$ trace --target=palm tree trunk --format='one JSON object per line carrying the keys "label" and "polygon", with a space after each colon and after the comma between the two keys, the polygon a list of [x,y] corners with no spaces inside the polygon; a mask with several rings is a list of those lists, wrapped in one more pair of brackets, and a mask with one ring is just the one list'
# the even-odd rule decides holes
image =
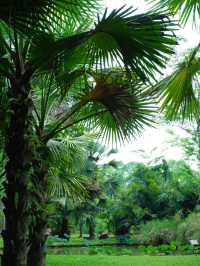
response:
{"label": "palm tree trunk", "polygon": [[31,244],[30,249],[28,255],[28,261],[27,265],[30,266],[45,266],[46,248],[46,244],[45,246],[48,234],[47,236],[47,219],[46,215],[45,217],[41,215],[42,216],[37,217],[36,220],[36,224],[34,228],[33,229],[33,233],[31,236]]}
{"label": "palm tree trunk", "polygon": [[48,190],[47,192],[48,186],[48,159],[47,161],[48,153],[48,149],[46,144],[41,144],[37,149],[37,159],[33,160],[34,177],[35,191],[37,192],[34,201],[36,203],[34,206],[32,205],[34,219],[34,223],[31,227],[31,232],[29,237],[30,239],[30,247],[28,255],[28,261],[27,266],[45,266],[46,248],[46,241],[48,236],[47,232],[48,214],[47,208],[48,198]]}
{"label": "palm tree trunk", "polygon": [[200,169],[200,120],[197,121],[197,126],[196,133],[197,137],[198,151],[197,155],[198,163],[199,171]]}
{"label": "palm tree trunk", "polygon": [[13,81],[11,90],[13,94],[12,97],[10,122],[7,131],[7,142],[5,148],[8,160],[6,167],[5,197],[3,198],[5,219],[5,228],[2,233],[4,244],[2,263],[3,266],[27,266],[28,239],[28,233],[30,221],[29,202],[29,195],[28,184],[32,172],[31,170],[32,166],[31,162],[32,154],[31,144],[32,138],[32,128],[31,124],[32,116],[32,107],[31,100],[28,99],[29,90]]}
{"label": "palm tree trunk", "polygon": [[95,223],[93,218],[89,220],[88,227],[89,231],[88,229],[89,236],[89,239],[92,240],[95,238]]}
{"label": "palm tree trunk", "polygon": [[82,238],[83,236],[83,225],[81,221],[79,224],[79,238]]}
{"label": "palm tree trunk", "polygon": [[68,241],[70,238],[70,229],[69,220],[67,216],[65,216],[62,218],[61,225],[59,235],[59,237],[65,239],[63,238],[67,238]]}

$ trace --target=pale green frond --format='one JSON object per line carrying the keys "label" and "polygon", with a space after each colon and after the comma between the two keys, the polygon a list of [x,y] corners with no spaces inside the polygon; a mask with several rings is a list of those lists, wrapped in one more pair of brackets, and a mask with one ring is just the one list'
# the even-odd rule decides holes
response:
{"label": "pale green frond", "polygon": [[160,10],[165,10],[168,8],[173,14],[177,14],[181,17],[180,18],[181,23],[186,24],[190,18],[191,18],[196,25],[197,26],[199,26],[200,12],[200,1],[198,0],[153,0],[145,0],[150,3],[155,3],[155,8]]}
{"label": "pale green frond", "polygon": [[74,199],[78,200],[86,196],[87,192],[85,186],[84,179],[78,175],[73,175],[68,173],[64,168],[62,172],[60,171],[55,171],[58,169],[54,168],[50,168],[49,170],[48,185],[48,193],[50,198],[58,198],[67,197],[73,200]]}
{"label": "pale green frond", "polygon": [[77,137],[71,137],[67,136],[63,138],[55,140],[49,140],[48,145],[50,152],[49,156],[49,160],[48,185],[48,192],[51,197],[68,197],[74,199],[85,197],[87,195],[87,191],[85,185],[85,179],[81,175],[81,171],[83,168],[88,157],[87,158],[88,153],[87,148],[90,142],[94,141],[95,135],[93,134],[90,134]]}
{"label": "pale green frond", "polygon": [[67,197],[73,199],[84,198],[87,194],[87,190],[85,186],[85,179],[81,175],[81,170],[84,166],[87,159],[87,147],[91,141],[93,141],[95,136],[91,134],[89,135],[85,135],[78,137],[66,137],[60,140],[52,140],[48,142],[48,146],[50,151],[50,165],[48,175],[48,192],[50,197],[56,197],[58,198],[63,197]]}
{"label": "pale green frond", "polygon": [[160,98],[162,102],[162,110],[165,110],[167,118],[170,119],[182,118],[183,119],[188,118],[190,119],[199,116],[199,96],[200,82],[199,78],[200,70],[200,59],[198,55],[199,46],[196,48],[178,64],[175,70],[172,74],[165,78],[155,86],[154,90],[161,94]]}
{"label": "pale green frond", "polygon": [[74,172],[79,172],[83,166],[85,161],[87,158],[87,147],[90,142],[93,141],[95,136],[92,134],[85,135],[77,137],[73,137],[67,136],[63,138],[59,139],[53,139],[48,142],[48,146],[50,151],[50,160],[53,167],[66,169],[70,173]]}

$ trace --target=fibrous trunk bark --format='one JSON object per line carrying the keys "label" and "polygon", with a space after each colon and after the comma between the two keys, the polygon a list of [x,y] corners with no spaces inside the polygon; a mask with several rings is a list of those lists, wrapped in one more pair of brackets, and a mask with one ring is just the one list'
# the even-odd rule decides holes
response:
{"label": "fibrous trunk bark", "polygon": [[3,266],[27,266],[28,238],[28,233],[30,221],[29,202],[29,196],[28,185],[32,170],[32,150],[31,146],[32,134],[32,107],[31,100],[29,97],[29,89],[16,80],[11,85],[11,89],[12,93],[11,98],[12,99],[10,121],[7,131],[7,140],[5,148],[7,156],[6,172],[5,193],[5,197],[3,198],[5,219],[5,228],[2,233],[4,244],[2,263]]}
{"label": "fibrous trunk bark", "polygon": [[34,177],[33,182],[35,187],[35,191],[37,191],[36,196],[34,200],[35,206],[33,202],[32,209],[32,214],[34,218],[33,221],[35,222],[31,225],[30,236],[29,234],[30,242],[30,247],[28,255],[28,266],[45,266],[46,248],[46,242],[48,235],[47,222],[48,224],[48,210],[47,212],[48,197],[48,149],[45,143],[41,143],[37,150],[37,158],[33,161]]}
{"label": "fibrous trunk bark", "polygon": [[36,220],[36,224],[34,228],[33,229],[33,233],[30,240],[31,242],[30,249],[28,255],[28,261],[27,265],[30,266],[45,266],[46,249],[46,245],[45,245],[47,238],[47,217],[37,217]]}

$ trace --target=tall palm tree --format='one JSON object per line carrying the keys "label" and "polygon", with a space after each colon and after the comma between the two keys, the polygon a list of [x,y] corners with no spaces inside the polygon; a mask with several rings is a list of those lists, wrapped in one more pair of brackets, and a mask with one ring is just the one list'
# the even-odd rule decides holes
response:
{"label": "tall palm tree", "polygon": [[[29,181],[36,178],[40,187],[46,188],[48,167],[45,162],[48,155],[47,142],[62,131],[74,124],[91,117],[90,125],[107,133],[107,128],[112,132],[117,132],[113,136],[123,138],[127,138],[146,122],[145,118],[148,111],[142,94],[135,87],[133,82],[115,86],[107,80],[97,77],[93,72],[102,68],[119,65],[124,66],[129,78],[137,76],[143,82],[153,78],[160,67],[164,67],[167,56],[172,53],[172,46],[176,44],[173,33],[174,23],[167,19],[167,16],[159,13],[151,13],[135,15],[132,8],[114,10],[108,15],[106,11],[102,17],[97,19],[93,26],[88,18],[92,17],[98,5],[98,1],[86,0],[62,0],[32,1],[19,0],[15,1],[0,1],[0,71],[1,89],[6,90],[7,102],[9,106],[5,113],[6,117],[6,139],[5,150],[7,157],[4,205],[6,224],[3,233],[4,245],[3,266],[27,266],[27,255],[29,251],[29,227],[31,220],[30,188]],[[57,84],[55,94],[65,97],[67,94],[69,101],[71,96],[69,89],[80,75],[87,73],[85,69],[93,70],[89,78],[84,87],[76,87],[72,92],[77,96],[70,107],[70,100],[67,108],[60,113],[56,113],[50,124],[44,124],[46,111],[49,106],[52,95],[49,88]],[[38,114],[33,102],[34,87],[40,87],[43,95],[42,113]],[[45,78],[47,74],[48,87],[37,85],[40,79]]]}

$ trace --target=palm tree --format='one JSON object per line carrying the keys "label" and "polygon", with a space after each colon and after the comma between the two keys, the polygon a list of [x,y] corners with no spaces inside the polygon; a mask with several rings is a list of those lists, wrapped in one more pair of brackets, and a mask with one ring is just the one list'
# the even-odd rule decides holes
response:
{"label": "palm tree", "polygon": [[70,239],[71,229],[70,219],[71,217],[71,212],[73,212],[73,206],[69,200],[70,199],[64,198],[56,201],[56,203],[54,203],[55,207],[54,213],[51,215],[49,219],[53,225],[53,234],[56,235],[60,238],[69,240]]}
{"label": "palm tree", "polygon": [[[134,82],[127,82],[134,76],[144,82],[154,77],[155,73],[160,67],[164,67],[167,56],[172,53],[172,46],[176,43],[173,33],[174,23],[167,19],[167,16],[159,13],[151,13],[135,15],[132,8],[114,10],[108,15],[106,11],[102,17],[97,19],[93,27],[90,19],[96,11],[97,2],[92,0],[70,1],[64,0],[31,1],[20,0],[12,2],[3,1],[0,5],[0,57],[1,63],[0,72],[1,90],[6,92],[8,108],[6,110],[6,139],[5,152],[7,157],[5,191],[5,196],[3,200],[6,224],[3,233],[4,245],[3,266],[27,266],[27,255],[29,251],[29,228],[31,220],[30,180],[38,180],[38,188],[46,188],[48,181],[46,159],[48,155],[47,142],[64,130],[75,124],[90,118],[90,126],[101,130],[105,134],[112,131],[112,137],[128,138],[134,133],[145,123],[149,123],[149,110],[146,101]],[[116,85],[103,77],[95,74],[101,69],[117,65],[123,66],[129,76],[125,83]],[[68,103],[60,113],[55,112],[52,120],[47,124],[45,123],[47,111],[51,105],[51,99],[59,95],[63,101],[68,97]],[[38,113],[34,103],[35,92],[39,86],[42,98],[41,113]],[[80,77],[85,77],[80,80],[84,86],[72,86]],[[46,81],[48,86],[40,86],[40,81]],[[42,197],[44,201],[40,204],[45,204],[46,198]],[[40,207],[37,212],[42,212]],[[54,86],[55,91],[51,91]]]}

